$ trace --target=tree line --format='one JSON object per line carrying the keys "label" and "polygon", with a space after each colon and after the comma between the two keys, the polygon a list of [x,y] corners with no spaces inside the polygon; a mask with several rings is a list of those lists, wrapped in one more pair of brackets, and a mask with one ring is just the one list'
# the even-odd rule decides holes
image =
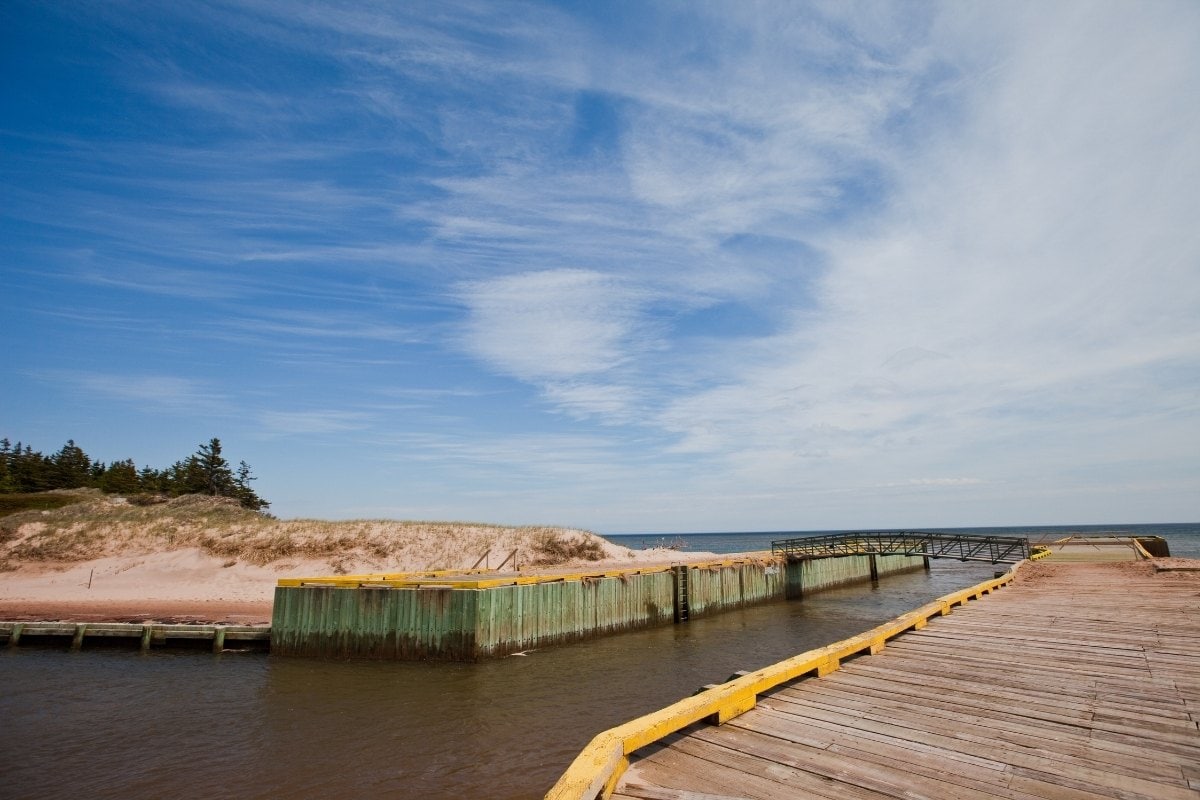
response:
{"label": "tree line", "polygon": [[25,493],[56,489],[95,488],[107,493],[130,495],[143,493],[170,495],[199,494],[235,498],[243,507],[257,511],[265,510],[271,504],[256,494],[250,485],[254,478],[248,464],[242,460],[235,470],[223,456],[220,440],[214,437],[206,444],[201,444],[195,453],[163,469],[146,466],[139,469],[131,458],[106,464],[90,457],[71,439],[59,450],[48,456],[18,442],[14,445],[6,437],[0,441],[0,493]]}

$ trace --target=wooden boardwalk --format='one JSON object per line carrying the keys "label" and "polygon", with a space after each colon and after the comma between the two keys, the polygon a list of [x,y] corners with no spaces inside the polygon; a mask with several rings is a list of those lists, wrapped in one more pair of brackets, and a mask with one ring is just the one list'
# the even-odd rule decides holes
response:
{"label": "wooden boardwalk", "polygon": [[0,622],[0,643],[14,648],[18,645],[41,644],[64,645],[69,642],[72,651],[99,644],[114,644],[139,647],[143,652],[155,647],[178,647],[198,644],[210,648],[216,654],[228,649],[269,649],[271,630],[269,626],[239,626],[207,624],[116,623],[104,622]]}
{"label": "wooden boardwalk", "polygon": [[890,641],[880,654],[848,660],[839,671],[793,683],[760,698],[757,707],[718,726],[694,725],[636,754],[612,796],[626,800],[715,800],[726,798],[1123,798],[1161,800],[1200,798],[1200,573],[1155,571],[1151,564],[1042,564],[1023,565],[1020,582]]}

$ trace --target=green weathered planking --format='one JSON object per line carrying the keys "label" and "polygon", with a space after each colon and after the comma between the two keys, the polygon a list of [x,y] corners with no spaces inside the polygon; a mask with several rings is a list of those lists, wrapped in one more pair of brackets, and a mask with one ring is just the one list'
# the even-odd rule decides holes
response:
{"label": "green weathered planking", "polygon": [[415,660],[425,658],[459,660],[474,650],[477,592],[442,589],[342,589],[330,587],[305,587],[301,589],[288,589],[276,588],[272,633],[272,652],[297,655]]}
{"label": "green weathered planking", "polygon": [[[273,654],[342,658],[354,657],[407,660],[476,660],[628,630],[666,624],[675,618],[675,574],[670,571],[576,578],[482,588],[348,587],[309,585],[276,587],[272,628]],[[690,616],[695,617],[871,578],[871,561],[869,556],[846,556],[787,562],[777,560],[697,567],[687,569]],[[898,555],[876,556],[876,572],[880,576],[924,567],[923,558]]]}

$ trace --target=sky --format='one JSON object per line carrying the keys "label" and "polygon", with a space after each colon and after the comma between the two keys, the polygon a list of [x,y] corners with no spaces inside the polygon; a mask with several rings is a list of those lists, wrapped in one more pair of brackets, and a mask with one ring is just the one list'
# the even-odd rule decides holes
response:
{"label": "sky", "polygon": [[0,7],[0,435],[50,454],[71,438],[95,459],[164,467],[218,436],[230,461],[248,461],[279,517],[432,519],[577,526],[605,533],[791,530],[1198,521],[1200,510],[1200,7],[1196,2],[356,2],[8,2]]}

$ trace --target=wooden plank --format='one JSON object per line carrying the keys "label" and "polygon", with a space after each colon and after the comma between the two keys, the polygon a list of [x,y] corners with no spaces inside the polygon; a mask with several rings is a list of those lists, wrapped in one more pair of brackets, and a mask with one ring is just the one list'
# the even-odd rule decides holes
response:
{"label": "wooden plank", "polygon": [[753,787],[754,796],[771,796],[764,779],[777,783],[778,796],[797,793],[797,785],[819,797],[852,791],[891,797],[1126,798],[1151,800],[1200,799],[1200,604],[1193,598],[1200,583],[1156,580],[1150,572],[1088,564],[1061,570],[1059,581],[1016,586],[930,622],[927,627],[892,640],[881,653],[844,662],[840,671],[782,688],[759,699],[758,706],[719,728],[698,729],[645,760],[635,758],[629,774],[655,771],[654,787],[678,788],[679,775],[661,767],[668,762],[698,770],[705,777]]}
{"label": "wooden plank", "polygon": [[661,788],[638,783],[626,783],[623,787],[621,792],[613,795],[614,800],[679,800],[744,800],[744,796],[720,795],[703,792],[698,792]]}
{"label": "wooden plank", "polygon": [[[985,746],[1005,748],[1004,752],[1017,752],[1038,761],[1012,761],[1008,763],[1025,763],[1034,767],[1057,761],[1075,768],[1106,772],[1125,777],[1153,779],[1155,773],[1146,774],[1144,767],[1145,759],[1161,764],[1163,751],[1171,749],[1170,741],[1158,741],[1156,748],[1146,748],[1143,759],[1110,752],[1099,753],[1077,737],[1070,737],[1062,730],[1057,735],[1046,730],[1008,729],[996,726],[987,727],[979,720],[957,720],[947,717],[930,717],[917,709],[908,713],[898,712],[875,714],[858,710],[843,711],[838,703],[800,703],[792,712],[799,716],[844,724],[848,718],[853,718],[853,726],[898,738],[908,738],[940,745],[948,749]],[[1179,773],[1168,774],[1168,780],[1179,782]]]}
{"label": "wooden plank", "polygon": [[[940,704],[921,697],[915,703],[906,698],[888,699],[838,691],[835,687],[825,687],[818,697],[825,702],[817,705],[841,708],[871,709],[866,718],[874,716],[903,720],[910,716],[914,707],[921,710],[921,723],[927,723],[930,728],[957,729],[964,725],[970,729],[991,730],[996,738],[1010,741],[1039,743],[1049,737],[1057,742],[1059,752],[1096,761],[1093,731],[1106,730],[1122,737],[1109,743],[1101,760],[1112,765],[1122,765],[1120,771],[1152,777],[1160,771],[1155,763],[1162,748],[1175,744],[1188,748],[1189,742],[1174,735],[1182,726],[1162,736],[1159,731],[1124,725],[1119,722],[1104,726],[1077,721],[1062,721],[1010,714],[998,709],[983,713],[972,713],[951,703]],[[1185,723],[1193,733],[1195,725]],[[1172,748],[1187,753],[1185,749]],[[1200,757],[1200,747],[1195,751]]]}
{"label": "wooden plank", "polygon": [[[955,770],[959,770],[958,760],[985,749],[978,747],[976,741],[938,733],[922,732],[898,726],[851,720],[811,716],[805,718],[804,723],[811,726],[824,727],[849,735],[857,736],[858,740],[872,742],[865,748],[874,748],[874,742],[881,741],[901,747],[923,748],[931,754],[941,751],[942,763],[946,765],[946,757],[952,754],[955,758],[949,759]],[[1108,795],[1088,792],[1074,787],[1060,787],[1056,782],[1042,779],[1043,783],[1055,788],[1055,792],[1038,793],[1032,789],[1033,783],[1019,792],[1041,796],[1073,796],[1077,798],[1103,798]],[[1035,766],[1061,763],[1056,753],[1050,753],[1045,757],[1024,759]],[[1006,777],[1011,768],[1008,764],[997,763]],[[763,715],[763,709],[757,709],[754,716],[756,721]],[[942,795],[950,799],[956,798],[956,794],[949,793]]]}
{"label": "wooden plank", "polygon": [[856,759],[847,759],[836,753],[828,753],[819,749],[790,746],[776,737],[734,726],[725,726],[721,728],[709,728],[696,731],[690,738],[722,747],[775,764],[799,770],[858,788],[881,793],[888,796],[899,795],[954,796],[962,800],[987,800],[998,795],[970,783],[947,781],[944,775],[930,776],[907,770],[901,774],[877,769],[876,765]]}
{"label": "wooden plank", "polygon": [[1057,704],[1050,698],[1038,699],[1023,697],[1018,692],[987,691],[985,686],[968,692],[963,686],[926,686],[915,683],[888,682],[859,670],[845,669],[829,677],[829,685],[846,688],[865,697],[879,697],[884,701],[901,695],[911,702],[918,702],[929,706],[952,709],[963,708],[1022,719],[1029,718],[1079,725],[1092,721],[1110,719],[1115,724],[1139,720],[1164,721],[1186,726],[1194,721],[1175,697],[1170,705],[1147,707],[1137,704],[1109,708],[1101,713],[1096,712],[1096,700],[1087,697],[1083,702],[1070,698],[1063,698]]}
{"label": "wooden plank", "polygon": [[[842,722],[802,717],[792,709],[784,709],[773,705],[758,705],[755,715],[739,717],[732,724],[741,727],[750,727],[792,741],[798,741],[797,736],[825,736],[830,740],[830,749],[840,743],[851,742],[872,748],[896,748],[914,753],[920,758],[929,758],[953,762],[956,770],[986,769],[1003,775],[1008,765],[980,754],[915,739],[890,736]],[[797,724],[797,717],[801,717],[801,724]]]}
{"label": "wooden plank", "polygon": [[876,800],[883,795],[858,793],[851,795],[843,792],[841,787],[833,781],[825,781],[792,769],[793,776],[783,769],[769,771],[759,764],[753,764],[752,768],[763,772],[748,772],[725,766],[673,747],[650,758],[633,763],[626,772],[618,789],[631,782],[643,782],[691,791],[728,794],[752,800],[778,800],[783,797],[803,797],[818,800],[843,800],[849,796],[857,800]]}

